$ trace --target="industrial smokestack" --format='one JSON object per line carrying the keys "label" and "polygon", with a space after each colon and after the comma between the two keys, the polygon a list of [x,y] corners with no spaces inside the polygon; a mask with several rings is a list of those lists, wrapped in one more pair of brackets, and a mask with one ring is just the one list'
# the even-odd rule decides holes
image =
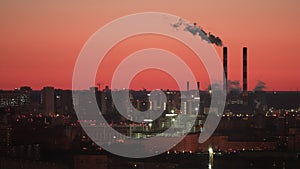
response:
{"label": "industrial smokestack", "polygon": [[243,91],[246,92],[248,88],[247,87],[247,47],[243,47]]}
{"label": "industrial smokestack", "polygon": [[197,88],[199,92],[200,90],[200,82],[198,81],[197,84]]}
{"label": "industrial smokestack", "polygon": [[226,85],[227,87],[228,73],[228,68],[227,53],[228,55],[227,47],[224,47],[223,50],[223,61],[224,75],[224,91],[226,91],[227,89]]}
{"label": "industrial smokestack", "polygon": [[187,81],[187,91],[189,91],[190,90],[189,81]]}

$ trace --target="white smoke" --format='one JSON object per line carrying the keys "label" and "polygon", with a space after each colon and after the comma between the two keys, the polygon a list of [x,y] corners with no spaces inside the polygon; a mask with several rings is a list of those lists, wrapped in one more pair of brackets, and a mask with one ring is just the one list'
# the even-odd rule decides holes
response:
{"label": "white smoke", "polygon": [[264,91],[265,88],[266,90],[266,83],[262,81],[259,80],[256,85],[254,89],[252,90],[257,91]]}
{"label": "white smoke", "polygon": [[201,37],[201,39],[207,41],[208,43],[212,43],[218,46],[223,46],[223,44],[222,40],[218,37],[217,37],[210,33],[207,34],[201,27],[197,26],[197,24],[196,23],[192,24],[189,23],[180,18],[177,23],[172,24],[170,25],[178,30],[179,30],[179,28],[183,27],[183,30],[189,32],[194,35],[197,36],[197,35]]}
{"label": "white smoke", "polygon": [[241,91],[241,86],[239,81],[237,80],[232,80],[234,81],[228,80],[228,87],[230,92],[240,93]]}

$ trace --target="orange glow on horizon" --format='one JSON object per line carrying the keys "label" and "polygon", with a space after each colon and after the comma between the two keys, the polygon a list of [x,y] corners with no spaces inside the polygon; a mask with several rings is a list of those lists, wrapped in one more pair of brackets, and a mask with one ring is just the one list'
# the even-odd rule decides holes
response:
{"label": "orange glow on horizon", "polygon": [[[300,49],[300,28],[299,11],[300,1],[264,0],[245,1],[233,0],[217,2],[192,0],[188,2],[179,0],[154,1],[137,1],[133,2],[128,0],[118,1],[110,0],[82,2],[66,1],[59,2],[49,1],[42,2],[30,0],[24,1],[0,1],[0,19],[1,23],[0,34],[0,89],[9,90],[27,85],[39,91],[43,86],[52,86],[56,88],[71,89],[72,81],[72,75],[77,56],[86,41],[93,33],[106,24],[122,16],[142,12],[163,12],[176,15],[192,22],[196,22],[208,32],[211,32],[222,39],[228,48],[228,74],[229,80],[238,80],[242,83],[242,47],[248,46],[248,87],[251,91],[255,86],[258,80],[265,81],[268,90],[300,90],[300,69],[299,65]],[[202,89],[206,89],[208,83],[206,71],[190,50],[180,43],[169,38],[145,35],[130,38],[117,45],[110,51],[100,67],[95,83],[100,82],[109,84],[114,69],[118,63],[132,52],[145,48],[156,47],[171,51],[187,62],[195,74],[197,80],[201,82]],[[176,85],[166,84],[175,82],[162,73],[152,71],[152,75],[167,79],[161,83],[157,82],[150,84],[153,79],[147,81],[140,73],[130,85],[136,89],[141,89],[146,84],[156,87],[161,84],[161,88],[176,88]],[[221,59],[222,47],[216,47]],[[150,73],[144,72],[144,77]]]}

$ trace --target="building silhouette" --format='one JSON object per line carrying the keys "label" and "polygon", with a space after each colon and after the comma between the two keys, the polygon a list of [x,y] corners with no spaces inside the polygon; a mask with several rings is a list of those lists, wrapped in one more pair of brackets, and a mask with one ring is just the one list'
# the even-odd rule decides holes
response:
{"label": "building silhouette", "polygon": [[41,104],[43,108],[41,109],[43,109],[43,113],[46,115],[50,115],[55,113],[55,91],[53,87],[45,87],[42,89],[41,96]]}

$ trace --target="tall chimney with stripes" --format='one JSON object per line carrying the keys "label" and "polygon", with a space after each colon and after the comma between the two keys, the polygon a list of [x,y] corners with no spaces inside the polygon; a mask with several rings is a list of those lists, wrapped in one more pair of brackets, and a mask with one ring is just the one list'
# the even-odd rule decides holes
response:
{"label": "tall chimney with stripes", "polygon": [[228,62],[227,58],[228,54],[228,50],[227,47],[224,47],[223,50],[223,61],[224,75],[224,79],[223,77],[224,81],[224,86],[223,84],[224,88],[224,91],[227,91],[227,87],[228,73]]}
{"label": "tall chimney with stripes", "polygon": [[243,92],[247,92],[248,88],[247,81],[247,47],[243,47]]}

